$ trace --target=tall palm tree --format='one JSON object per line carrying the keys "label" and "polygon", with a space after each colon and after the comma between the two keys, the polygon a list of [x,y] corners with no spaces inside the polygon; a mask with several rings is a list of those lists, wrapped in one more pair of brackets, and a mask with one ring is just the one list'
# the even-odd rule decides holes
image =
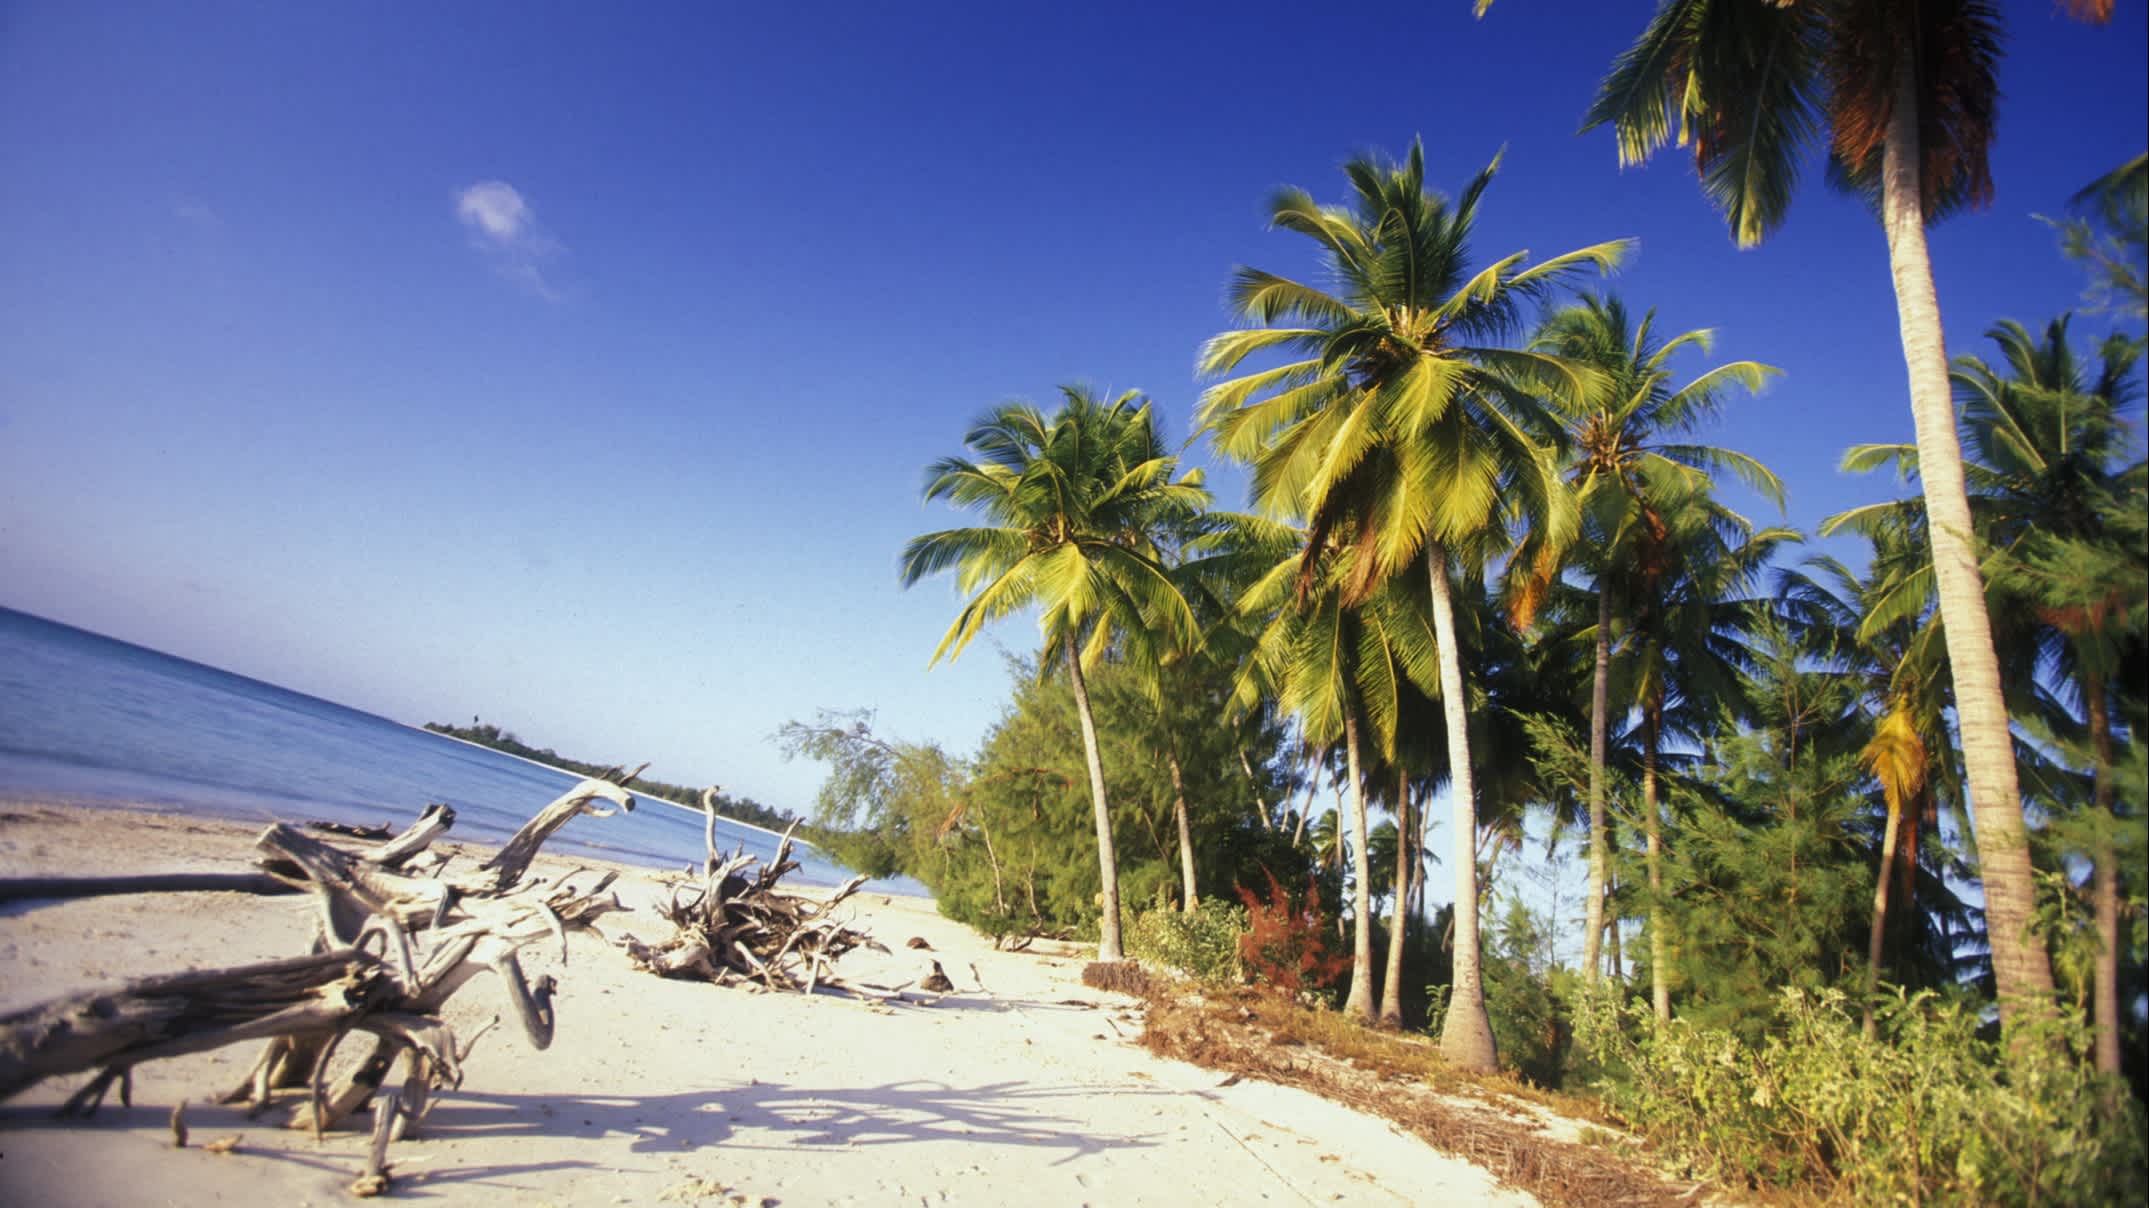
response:
{"label": "tall palm tree", "polygon": [[[1825,130],[1834,173],[1876,199],[1888,247],[1927,505],[1930,540],[1979,846],[1996,978],[2003,1005],[2049,992],[2053,983],[2045,945],[2029,927],[2034,901],[2031,861],[2001,675],[1972,530],[1972,518],[1949,392],[1947,359],[1925,228],[1956,208],[1988,201],[1992,190],[1988,158],[1998,94],[1999,20],[1989,0],[1791,0],[1664,0],[1637,41],[1616,59],[1586,118],[1585,128],[1613,125],[1622,164],[1641,162],[1668,142],[1692,143],[1704,192],[1724,211],[1739,246],[1753,246],[1783,220],[1805,150]],[[2088,4],[2088,16],[2108,15],[2109,5]]]}
{"label": "tall palm tree", "polygon": [[1482,171],[1454,201],[1425,189],[1423,147],[1415,144],[1402,164],[1361,156],[1345,165],[1353,196],[1346,206],[1322,207],[1301,189],[1281,189],[1271,202],[1272,225],[1313,239],[1336,287],[1326,291],[1274,273],[1242,267],[1229,294],[1248,326],[1210,339],[1199,360],[1205,374],[1231,374],[1252,357],[1284,352],[1298,358],[1224,380],[1204,393],[1200,415],[1221,453],[1252,464],[1255,499],[1270,512],[1305,518],[1308,532],[1299,573],[1300,592],[1308,591],[1332,557],[1341,561],[1340,605],[1354,608],[1406,569],[1423,564],[1439,651],[1439,692],[1446,714],[1457,855],[1455,981],[1441,1047],[1452,1061],[1487,1071],[1498,1061],[1483,1003],[1473,851],[1476,830],[1462,664],[1456,644],[1453,576],[1457,561],[1488,557],[1488,544],[1525,516],[1535,516],[1549,546],[1562,546],[1574,533],[1575,517],[1552,451],[1533,439],[1521,414],[1536,408],[1535,394],[1579,394],[1589,377],[1548,355],[1497,346],[1517,326],[1523,305],[1583,266],[1609,270],[1628,249],[1624,241],[1595,245],[1525,268],[1526,253],[1515,253],[1473,271],[1468,245],[1480,200],[1498,165]]}
{"label": "tall palm tree", "polygon": [[1009,403],[988,412],[964,438],[974,458],[947,457],[929,468],[924,498],[982,511],[989,525],[931,532],[912,539],[902,552],[901,579],[906,588],[931,575],[954,570],[960,592],[969,598],[931,659],[956,658],[987,622],[1037,606],[1046,650],[1039,669],[1063,665],[1073,686],[1085,749],[1102,880],[1099,960],[1122,960],[1119,896],[1110,812],[1084,670],[1115,648],[1134,659],[1155,658],[1154,634],[1168,642],[1192,642],[1198,634],[1192,611],[1171,578],[1160,542],[1209,503],[1198,469],[1180,475],[1176,458],[1166,452],[1147,399],[1132,391],[1107,402],[1084,386],[1066,386],[1059,409],[1049,416],[1028,403]]}
{"label": "tall palm tree", "polygon": [[[1589,830],[1589,878],[1582,968],[1589,983],[1598,981],[1609,851],[1605,836],[1605,776],[1609,730],[1608,699],[1616,587],[1630,578],[1639,537],[1653,526],[1647,480],[1726,471],[1783,507],[1783,484],[1764,465],[1744,453],[1676,440],[1718,415],[1732,386],[1756,392],[1780,370],[1752,361],[1736,361],[1710,368],[1683,385],[1676,385],[1669,361],[1684,347],[1707,353],[1715,337],[1709,329],[1691,330],[1662,341],[1656,337],[1654,309],[1634,323],[1620,298],[1587,296],[1546,318],[1531,346],[1595,368],[1603,375],[1604,387],[1579,399],[1559,415],[1573,448],[1571,476],[1588,532],[1596,609],[1590,727]],[[1527,592],[1532,598],[1546,577],[1541,574]]]}

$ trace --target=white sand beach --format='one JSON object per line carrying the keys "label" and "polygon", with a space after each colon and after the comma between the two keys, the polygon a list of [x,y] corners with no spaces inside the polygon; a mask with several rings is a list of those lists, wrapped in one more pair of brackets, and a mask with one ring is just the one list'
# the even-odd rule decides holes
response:
{"label": "white sand beach", "polygon": [[[525,950],[527,968],[559,977],[557,1033],[549,1051],[535,1052],[512,1026],[488,1032],[417,1134],[392,1146],[392,1198],[431,1203],[602,1204],[1525,1204],[1532,1199],[1388,1124],[1307,1093],[1156,1058],[1136,1042],[1142,1026],[1135,1000],[1083,986],[1084,951],[1064,946],[1051,954],[1001,952],[921,899],[859,895],[855,923],[891,950],[846,955],[840,975],[889,985],[919,978],[937,958],[957,989],[898,1008],[825,993],[809,997],[662,979],[635,970],[606,937],[576,931],[564,969],[544,944]],[[0,1204],[344,1204],[367,1147],[362,1131],[313,1136],[211,1101],[245,1074],[256,1053],[247,1044],[139,1067],[131,1109],[111,1100],[89,1120],[56,1120],[54,1110],[82,1079],[51,1080],[0,1106]],[[191,892],[16,903],[0,909],[0,1012],[126,978],[289,956],[304,951],[312,924],[303,899]],[[17,803],[0,807],[0,876],[246,869],[256,828],[152,813]],[[503,1007],[488,975],[453,999],[448,1022],[467,1037]],[[661,920],[641,909],[598,920],[603,936],[661,934]],[[630,907],[654,900],[659,878],[635,870],[619,886]],[[175,1149],[168,1117],[183,1099],[192,1144]],[[238,1135],[233,1153],[209,1153],[202,1142]],[[929,954],[904,947],[914,935],[932,946]]]}

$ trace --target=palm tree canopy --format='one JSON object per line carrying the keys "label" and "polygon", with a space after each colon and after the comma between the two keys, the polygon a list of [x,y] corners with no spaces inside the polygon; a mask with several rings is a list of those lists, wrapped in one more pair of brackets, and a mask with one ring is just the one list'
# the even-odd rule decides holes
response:
{"label": "palm tree canopy", "polygon": [[1353,191],[1349,204],[1322,207],[1301,189],[1281,189],[1271,201],[1272,225],[1313,239],[1334,286],[1323,290],[1267,271],[1241,268],[1228,295],[1249,326],[1213,337],[1202,349],[1200,367],[1205,374],[1229,374],[1260,353],[1296,358],[1220,381],[1203,394],[1199,419],[1223,454],[1251,464],[1257,503],[1272,515],[1303,518],[1308,526],[1297,589],[1311,591],[1327,554],[1346,551],[1345,604],[1356,604],[1418,555],[1428,540],[1459,547],[1518,509],[1534,510],[1556,544],[1571,538],[1575,520],[1552,451],[1531,436],[1539,398],[1579,396],[1595,377],[1547,354],[1497,347],[1520,323],[1523,306],[1584,267],[1609,270],[1628,252],[1627,240],[1593,245],[1531,265],[1522,251],[1473,269],[1468,244],[1480,201],[1498,166],[1488,166],[1454,199],[1426,190],[1423,145],[1415,145],[1401,164],[1360,156],[1344,166]]}
{"label": "palm tree canopy", "polygon": [[1661,341],[1656,332],[1654,308],[1635,321],[1618,296],[1589,294],[1546,318],[1531,346],[1600,371],[1604,387],[1563,407],[1574,449],[1576,486],[1585,506],[1602,489],[1637,496],[1644,468],[1731,474],[1782,509],[1785,491],[1779,478],[1757,459],[1731,450],[1671,440],[1719,417],[1733,387],[1757,393],[1782,370],[1747,359],[1711,367],[1683,385],[1676,385],[1668,362],[1685,347],[1707,354],[1714,342],[1714,331],[1698,328]]}
{"label": "palm tree canopy", "polygon": [[[2129,418],[2142,399],[2135,375],[2144,352],[2142,339],[2114,333],[2101,342],[2093,361],[2073,350],[2068,337],[2070,320],[2063,315],[2035,334],[2017,322],[2003,321],[1986,332],[1999,351],[1998,367],[1969,354],[1956,359],[1952,375],[1965,441],[1974,455],[1964,466],[1981,536],[1988,543],[1987,576],[2006,571],[2010,552],[2033,532],[2087,538],[2105,530],[2113,513],[2111,492],[2129,474],[2141,473],[2141,463],[2123,464],[2130,451]],[[1922,612],[1934,593],[1930,558],[1922,553],[1926,518],[1922,496],[1864,505],[1825,519],[1820,533],[1856,532],[1895,552],[1885,587],[1870,600],[1864,627],[1867,635]],[[1843,459],[1842,468],[1859,473],[1893,467],[1907,481],[1918,476],[1916,448],[1899,443],[1852,446]]]}
{"label": "palm tree canopy", "polygon": [[2143,355],[2143,341],[2114,332],[2104,341],[2094,362],[2085,363],[2068,341],[2069,316],[2050,322],[2039,337],[2010,319],[1986,332],[1998,347],[2004,372],[1973,356],[1958,357],[1952,374],[1968,440],[1978,463],[1990,472],[1979,493],[2008,510],[2011,529],[2035,527],[2088,536],[2104,524],[2097,489],[2113,479],[2130,443],[2125,417],[2141,400],[2133,375]]}
{"label": "palm tree canopy", "polygon": [[[1841,185],[1876,196],[1884,134],[1902,97],[1916,104],[1922,212],[1928,223],[1963,205],[1984,204],[1992,195],[1989,152],[1995,126],[2000,29],[1997,7],[1985,0],[1927,0],[1913,5],[1886,0],[1788,0],[1664,0],[1636,42],[1615,60],[1585,118],[1584,130],[1607,124],[1614,128],[1622,165],[1640,163],[1668,143],[1692,147],[1704,192],[1724,212],[1738,246],[1752,247],[1783,222],[1804,161],[1826,131],[1831,178]],[[1906,70],[1915,78],[1915,88],[1902,89]]]}
{"label": "palm tree canopy", "polygon": [[948,457],[929,467],[924,496],[982,512],[989,524],[923,534],[905,545],[900,574],[906,588],[931,575],[954,569],[960,594],[970,597],[932,656],[956,658],[987,622],[1035,605],[1048,648],[1071,634],[1084,644],[1084,662],[1093,663],[1117,638],[1132,655],[1151,651],[1150,633],[1188,644],[1199,637],[1193,612],[1167,570],[1164,543],[1210,500],[1197,469],[1180,474],[1176,458],[1166,452],[1148,400],[1132,391],[1106,402],[1084,386],[1067,386],[1060,409],[1049,416],[1028,403],[1006,403],[985,415],[964,439],[974,458]]}
{"label": "palm tree canopy", "polygon": [[1245,516],[1239,524],[1202,542],[1204,556],[1189,565],[1196,573],[1215,574],[1220,563],[1235,562],[1244,585],[1237,599],[1236,611],[1249,634],[1236,682],[1235,707],[1248,708],[1269,699],[1298,718],[1310,740],[1324,744],[1341,740],[1346,714],[1355,711],[1369,724],[1378,754],[1393,759],[1410,694],[1438,697],[1438,656],[1421,582],[1404,578],[1385,584],[1360,606],[1343,603],[1345,560],[1334,553],[1323,560],[1311,591],[1295,591],[1304,539],[1303,529]]}

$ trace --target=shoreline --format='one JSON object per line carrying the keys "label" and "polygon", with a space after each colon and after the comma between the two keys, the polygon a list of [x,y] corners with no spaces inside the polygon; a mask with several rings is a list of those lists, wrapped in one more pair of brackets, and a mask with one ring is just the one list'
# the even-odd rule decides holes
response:
{"label": "shoreline", "polygon": [[[447,740],[570,777],[577,781],[587,778],[580,773],[429,728],[424,725],[404,722],[397,719],[387,719],[398,725],[433,737]],[[705,816],[700,808],[681,804],[667,799],[637,792],[637,799],[669,806],[699,818]],[[718,813],[718,818],[732,825],[762,833],[780,839],[785,833]],[[817,844],[793,836],[793,844],[820,851]]]}

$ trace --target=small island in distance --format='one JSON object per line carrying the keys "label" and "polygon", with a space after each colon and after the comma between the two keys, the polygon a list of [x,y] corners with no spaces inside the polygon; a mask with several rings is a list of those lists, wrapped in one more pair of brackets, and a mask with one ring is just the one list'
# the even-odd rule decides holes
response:
{"label": "small island in distance", "polygon": [[[474,717],[467,728],[433,721],[424,723],[423,729],[583,775],[597,777],[629,765],[622,763],[596,763],[562,756],[550,748],[535,748],[523,742],[516,734]],[[750,798],[734,797],[718,790],[715,799],[717,811],[726,818],[781,832],[799,822],[794,812],[768,807]],[[701,789],[634,776],[623,785],[632,792],[695,809],[701,808]]]}

